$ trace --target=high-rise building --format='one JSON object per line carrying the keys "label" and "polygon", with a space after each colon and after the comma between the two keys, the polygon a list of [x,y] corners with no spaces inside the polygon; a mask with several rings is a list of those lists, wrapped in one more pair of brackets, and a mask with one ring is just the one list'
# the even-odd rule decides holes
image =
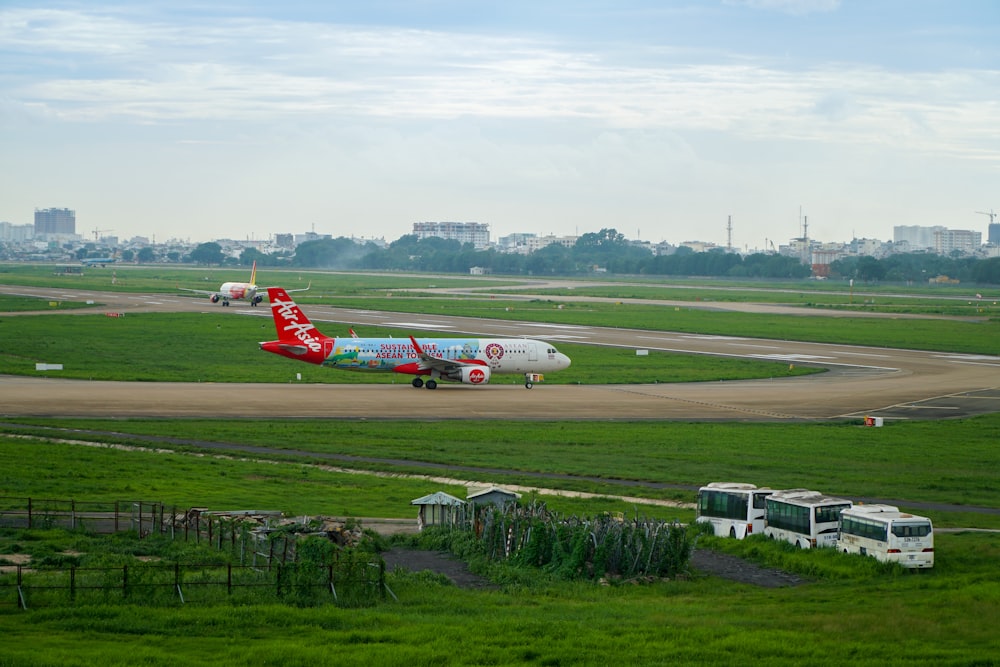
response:
{"label": "high-rise building", "polygon": [[34,233],[36,237],[50,235],[75,235],[75,211],[69,209],[48,208],[50,209],[35,209],[34,216]]}
{"label": "high-rise building", "polygon": [[456,240],[463,244],[470,243],[477,249],[482,249],[488,247],[490,242],[489,225],[484,223],[468,222],[414,222],[413,227],[413,234],[422,239],[433,237]]}
{"label": "high-rise building", "polygon": [[894,244],[908,244],[909,249],[914,251],[919,250],[929,250],[935,248],[935,234],[946,229],[944,226],[935,226],[931,227],[911,225],[901,225],[893,227],[893,240]]}
{"label": "high-rise building", "polygon": [[966,230],[951,230],[945,229],[935,233],[934,251],[939,255],[948,256],[957,251],[963,255],[970,255],[976,252],[982,244],[982,233]]}
{"label": "high-rise building", "polygon": [[988,243],[989,243],[995,246],[1000,246],[1000,223],[990,223],[988,229]]}

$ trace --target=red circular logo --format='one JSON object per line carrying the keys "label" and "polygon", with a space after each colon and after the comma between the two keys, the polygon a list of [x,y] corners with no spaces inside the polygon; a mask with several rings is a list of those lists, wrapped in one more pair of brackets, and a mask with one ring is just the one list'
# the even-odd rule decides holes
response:
{"label": "red circular logo", "polygon": [[483,370],[479,369],[474,369],[469,372],[469,379],[470,383],[474,384],[478,384],[484,382],[485,378],[485,374]]}
{"label": "red circular logo", "polygon": [[504,356],[504,347],[498,343],[489,343],[484,350],[487,359],[492,360],[498,360]]}

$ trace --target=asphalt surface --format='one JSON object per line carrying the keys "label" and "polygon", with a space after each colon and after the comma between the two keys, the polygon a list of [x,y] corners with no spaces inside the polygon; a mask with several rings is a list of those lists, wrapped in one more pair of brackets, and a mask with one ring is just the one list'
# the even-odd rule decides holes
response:
{"label": "asphalt surface", "polygon": [[[443,383],[434,391],[413,389],[406,381],[394,386],[374,385],[224,384],[94,382],[33,377],[0,376],[0,415],[173,417],[216,416],[223,404],[227,416],[431,419],[504,419],[799,421],[833,420],[873,416],[884,420],[957,418],[1000,411],[1000,357],[749,338],[495,320],[308,306],[307,313],[320,330],[342,331],[344,323],[360,328],[380,326],[408,329],[422,333],[521,336],[594,345],[771,360],[828,369],[827,373],[804,377],[749,381],[637,385],[537,385],[531,391],[498,377],[485,388]],[[65,289],[0,286],[0,293],[32,295],[55,300],[94,301],[99,307],[62,312],[68,315],[90,312],[202,312],[211,309],[236,316],[270,318],[270,308],[237,302],[225,309],[204,299],[160,294],[124,294]],[[760,304],[758,312],[774,312],[774,306]],[[745,312],[749,304],[740,303],[738,309]],[[289,361],[290,377],[296,363]]]}

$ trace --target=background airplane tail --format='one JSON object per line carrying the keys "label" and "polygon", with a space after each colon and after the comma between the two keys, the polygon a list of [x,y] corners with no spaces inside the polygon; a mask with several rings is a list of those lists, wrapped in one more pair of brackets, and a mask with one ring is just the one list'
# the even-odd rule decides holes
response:
{"label": "background airplane tail", "polygon": [[252,266],[252,270],[250,279],[249,284],[252,285],[256,285],[256,278],[255,280],[256,272],[256,260],[254,260]]}

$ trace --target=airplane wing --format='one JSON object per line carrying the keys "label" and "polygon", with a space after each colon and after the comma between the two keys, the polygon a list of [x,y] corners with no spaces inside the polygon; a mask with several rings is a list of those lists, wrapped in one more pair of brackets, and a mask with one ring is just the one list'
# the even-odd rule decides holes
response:
{"label": "airplane wing", "polygon": [[410,336],[411,342],[420,360],[422,368],[435,370],[439,371],[442,375],[449,375],[457,371],[463,367],[469,366],[482,367],[481,363],[458,360],[452,360],[446,359],[429,354],[419,345],[414,337]]}
{"label": "airplane wing", "polygon": [[[291,293],[308,291],[311,287],[311,280],[306,288],[290,289],[285,289],[285,292],[290,294]],[[258,292],[266,292],[269,288],[258,288]]]}
{"label": "airplane wing", "polygon": [[198,289],[182,288],[177,285],[176,289],[210,296],[214,295],[219,294],[219,290],[202,290]]}

